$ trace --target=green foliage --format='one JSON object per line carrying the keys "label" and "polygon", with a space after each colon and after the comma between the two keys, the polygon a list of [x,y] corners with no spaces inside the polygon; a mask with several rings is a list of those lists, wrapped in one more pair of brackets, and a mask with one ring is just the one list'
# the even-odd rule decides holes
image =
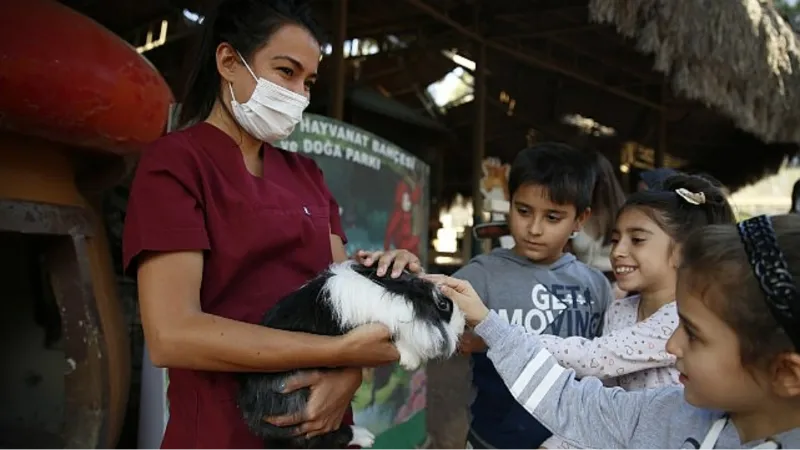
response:
{"label": "green foliage", "polygon": [[[374,211],[369,212],[367,216],[367,225],[370,230],[385,230],[388,224],[388,215],[387,211],[372,210]],[[378,236],[378,240],[382,240],[382,236]]]}
{"label": "green foliage", "polygon": [[796,31],[800,29],[800,2],[796,1],[782,0],[774,0],[774,4],[776,8],[793,28]]}

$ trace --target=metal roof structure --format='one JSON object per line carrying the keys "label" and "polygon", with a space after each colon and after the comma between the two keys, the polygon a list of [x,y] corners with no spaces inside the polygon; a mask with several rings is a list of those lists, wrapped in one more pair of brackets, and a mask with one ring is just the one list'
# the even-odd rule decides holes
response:
{"label": "metal roof structure", "polygon": [[[800,52],[796,35],[767,0],[687,0],[678,2],[615,0],[394,0],[311,0],[320,21],[329,30],[335,30],[338,2],[347,1],[346,38],[351,46],[346,50],[345,77],[349,99],[367,109],[429,129],[439,129],[448,138],[434,142],[439,156],[408,148],[441,169],[440,195],[470,194],[477,111],[469,95],[445,109],[437,106],[426,88],[461,65],[468,82],[477,74],[469,63],[480,59],[481,47],[485,53],[485,155],[508,161],[533,139],[559,140],[602,151],[613,161],[620,162],[620,149],[627,141],[655,150],[656,160],[683,160],[690,169],[706,171],[734,189],[777,169],[786,156],[796,154],[800,140]],[[164,21],[170,26],[161,43],[143,54],[163,73],[177,95],[181,96],[183,69],[190,44],[213,0],[64,0],[66,4],[88,15],[138,47],[158,40]],[[325,102],[333,80],[331,58],[324,58],[313,102]],[[564,119],[576,114],[593,120],[612,133],[586,133]]]}

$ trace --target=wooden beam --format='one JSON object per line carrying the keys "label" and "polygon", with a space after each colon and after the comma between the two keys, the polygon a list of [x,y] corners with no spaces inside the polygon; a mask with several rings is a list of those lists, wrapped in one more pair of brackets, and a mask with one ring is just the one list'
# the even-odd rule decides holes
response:
{"label": "wooden beam", "polygon": [[344,120],[344,116],[345,94],[347,81],[346,77],[347,73],[346,63],[344,55],[344,43],[346,39],[347,31],[347,22],[348,0],[336,0],[333,13],[335,26],[334,33],[334,38],[332,44],[332,53],[333,71],[328,115],[333,118],[339,120]]}
{"label": "wooden beam", "polygon": [[494,133],[487,137],[486,142],[490,143],[495,141],[508,139],[510,138],[523,139],[527,131],[531,127],[520,124],[516,124],[516,127],[505,130],[501,132]]}
{"label": "wooden beam", "polygon": [[363,38],[384,36],[391,33],[395,34],[405,32],[412,32],[424,25],[420,22],[425,19],[423,15],[419,17],[412,17],[399,20],[395,18],[376,23],[374,21],[367,26],[355,26],[348,30],[348,38]]}
{"label": "wooden beam", "polygon": [[395,65],[389,67],[385,69],[375,70],[368,72],[366,76],[361,76],[358,81],[364,84],[370,84],[376,82],[385,77],[396,75],[407,69],[406,68],[404,63],[401,59],[395,60]]}
{"label": "wooden beam", "polygon": [[417,57],[421,55],[429,57],[433,57],[446,58],[440,51],[445,49],[449,49],[463,42],[463,37],[453,30],[447,30],[433,35],[427,35],[422,38],[414,40],[408,43],[406,47],[399,47],[387,50],[383,50],[370,55],[361,55],[349,59],[357,59],[368,64],[374,61],[389,60],[401,61],[405,57]]}
{"label": "wooden beam", "polygon": [[[522,126],[544,133],[548,134],[559,140],[567,141],[573,138],[577,133],[577,128],[574,133],[569,133],[569,128],[565,126],[557,126],[550,122],[533,120],[535,119],[524,112],[515,111],[514,115],[507,117],[517,122]],[[507,104],[500,102],[497,98],[490,96],[488,101],[488,105],[498,109],[498,111],[507,111]],[[522,131],[523,138],[526,131]]]}
{"label": "wooden beam", "polygon": [[533,6],[519,12],[519,6],[512,2],[498,2],[501,6],[507,3],[510,3],[509,7],[515,11],[497,11],[493,17],[502,20],[512,19],[514,18],[535,16],[539,17],[546,14],[568,14],[571,12],[575,12],[586,9],[586,0],[549,0],[547,1],[527,2]]}
{"label": "wooden beam", "polygon": [[[667,127],[668,125],[666,112],[662,109],[659,114],[659,128],[658,145],[655,152],[655,167],[660,168],[664,167],[666,158],[668,133]],[[663,80],[661,87],[661,93],[662,103],[666,100],[669,90],[666,80]]]}
{"label": "wooden beam", "polygon": [[558,36],[549,36],[547,39],[583,57],[587,58],[605,66],[618,70],[637,79],[652,82],[659,83],[663,77],[648,68],[642,67],[634,67],[628,62],[623,61],[617,57],[606,54],[600,54],[587,49],[582,48],[576,44]]}
{"label": "wooden beam", "polygon": [[397,90],[391,91],[390,91],[384,87],[384,88],[390,95],[390,97],[396,98],[405,95],[412,94],[415,92],[416,88],[413,84],[408,84],[405,88]]}
{"label": "wooden beam", "polygon": [[[481,181],[486,150],[486,109],[487,93],[486,70],[486,40],[473,41],[475,50],[474,55],[475,60],[474,83],[474,97],[473,104],[475,121],[473,142],[472,167],[472,188],[473,226],[480,224],[483,220],[484,202],[481,186]],[[473,27],[481,33],[481,2],[476,2],[473,6]],[[487,245],[480,242],[473,242],[472,253],[473,257],[488,250]],[[475,35],[480,37],[480,33]]]}
{"label": "wooden beam", "polygon": [[[589,22],[581,21],[558,26],[533,26],[537,31],[542,30],[541,34],[535,33],[529,36],[533,38],[544,38],[579,55],[596,61],[600,64],[626,73],[638,79],[660,83],[663,76],[652,71],[650,67],[650,63],[642,54],[635,52],[636,58],[633,62],[628,58],[619,58],[614,51],[606,52],[603,45],[592,45],[586,46],[572,41],[564,35],[570,33],[573,29],[577,32],[603,29],[607,26]],[[507,38],[514,38],[522,40],[526,38],[524,34],[515,36],[512,29],[504,36],[491,36],[498,41]],[[531,23],[515,19],[507,21],[517,26],[521,29],[531,29]],[[556,15],[568,21],[573,21],[571,17],[565,14],[556,13]],[[592,38],[598,36],[602,38],[606,33],[593,33]],[[603,83],[607,86],[619,88],[621,86],[608,83]]]}
{"label": "wooden beam", "polygon": [[461,33],[475,41],[488,47],[504,53],[516,59],[531,65],[555,72],[639,104],[644,105],[656,110],[662,110],[662,104],[658,103],[623,90],[606,85],[602,82],[572,70],[564,68],[552,62],[538,58],[519,50],[514,49],[492,40],[485,38],[443,14],[422,0],[405,0],[406,2],[430,15],[441,22],[457,30]]}
{"label": "wooden beam", "polygon": [[[515,39],[529,39],[549,37],[556,35],[574,33],[581,33],[587,31],[599,30],[602,26],[595,23],[583,23],[581,24],[572,24],[564,26],[549,27],[544,29],[538,29],[534,31],[523,32],[517,29],[508,30],[507,27],[502,33],[493,33],[488,37],[492,39],[512,38]],[[518,24],[516,19],[512,23]]]}

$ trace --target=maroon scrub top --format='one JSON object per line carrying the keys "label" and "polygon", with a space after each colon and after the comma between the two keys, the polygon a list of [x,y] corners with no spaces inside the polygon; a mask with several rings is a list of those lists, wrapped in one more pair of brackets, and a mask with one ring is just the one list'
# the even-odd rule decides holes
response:
{"label": "maroon scrub top", "polygon": [[[265,312],[283,296],[297,288],[324,269],[332,261],[330,233],[346,239],[341,226],[338,205],[327,188],[321,171],[312,159],[267,145],[263,149],[263,177],[253,176],[246,168],[239,147],[229,136],[213,125],[202,123],[160,138],[143,151],[133,182],[125,222],[123,244],[125,270],[130,273],[136,271],[136,257],[143,251],[203,250],[205,255],[200,301],[204,312],[246,322],[258,323]],[[237,386],[233,374],[169,368],[168,396],[170,415],[162,444],[162,448],[263,448],[263,441],[249,432],[235,404]],[[344,420],[352,424],[352,414],[349,410]]]}

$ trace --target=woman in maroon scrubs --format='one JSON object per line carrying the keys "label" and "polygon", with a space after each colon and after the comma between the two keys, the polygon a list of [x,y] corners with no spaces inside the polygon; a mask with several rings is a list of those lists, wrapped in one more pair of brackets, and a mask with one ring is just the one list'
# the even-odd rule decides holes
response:
{"label": "woman in maroon scrubs", "polygon": [[[311,159],[273,147],[271,143],[288,136],[303,115],[321,56],[319,35],[307,8],[292,0],[224,0],[218,7],[216,18],[207,18],[202,49],[183,104],[182,119],[194,125],[161,138],[143,152],[131,190],[125,226],[123,248],[126,271],[137,274],[142,321],[150,356],[156,366],[169,368],[169,418],[162,448],[260,448],[264,443],[248,431],[235,404],[236,384],[233,372],[274,371],[323,366],[342,369],[298,381],[312,387],[311,399],[299,426],[301,432],[311,436],[337,428],[342,421],[352,421],[349,404],[361,381],[361,368],[397,361],[398,355],[384,327],[363,327],[343,337],[327,337],[281,331],[254,325],[278,299],[301,285],[334,261],[347,259],[337,203],[327,188],[321,171]],[[391,262],[394,273],[406,266],[419,271],[419,261],[405,251],[373,256],[385,270]]]}

